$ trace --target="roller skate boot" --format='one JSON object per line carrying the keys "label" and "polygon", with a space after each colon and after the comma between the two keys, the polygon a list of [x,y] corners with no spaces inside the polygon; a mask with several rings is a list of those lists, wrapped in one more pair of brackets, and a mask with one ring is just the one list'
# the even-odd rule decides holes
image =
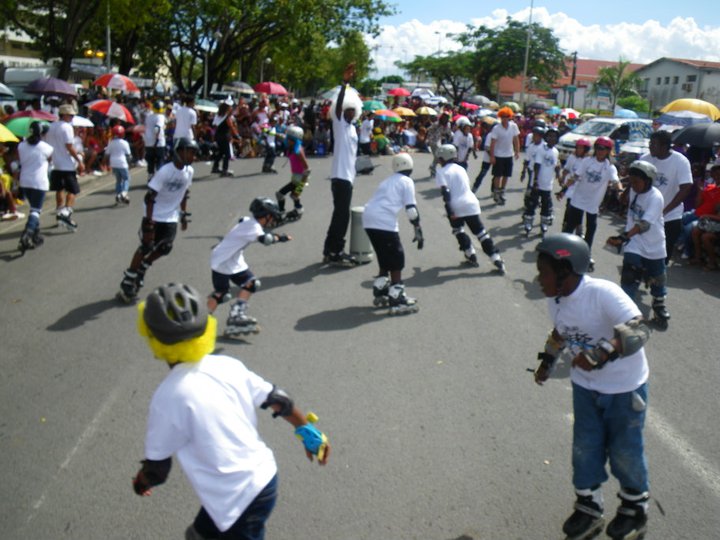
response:
{"label": "roller skate boot", "polygon": [[32,243],[35,248],[42,246],[44,243],[44,237],[40,234],[39,230],[35,230],[35,231],[32,236]]}
{"label": "roller skate boot", "polygon": [[606,534],[613,540],[624,540],[643,539],[647,530],[647,514],[649,497],[647,492],[636,494],[622,489],[618,496],[622,501],[620,506],[617,511],[616,515],[610,522],[606,530]]}
{"label": "roller skate boot", "polygon": [[285,210],[285,203],[286,203],[284,194],[279,191],[278,190],[275,194],[278,205],[278,208],[282,214]]}
{"label": "roller skate boot", "polygon": [[657,327],[661,330],[666,330],[668,327],[668,322],[670,319],[670,314],[665,305],[665,297],[654,297],[652,302],[653,318],[652,320]]}
{"label": "roller skate boot", "polygon": [[473,267],[479,267],[479,263],[475,252],[470,252],[472,253],[465,253],[465,263]]}
{"label": "roller skate boot", "polygon": [[257,334],[260,329],[255,318],[247,315],[246,311],[247,307],[247,303],[242,301],[237,301],[232,307],[226,323],[226,327],[224,335],[227,337],[233,337],[251,334]]}
{"label": "roller skate boot", "polygon": [[566,540],[582,540],[594,538],[600,534],[604,523],[602,494],[599,489],[591,490],[587,489],[577,491],[577,499],[574,506],[575,510],[563,525],[563,531],[566,536]]}
{"label": "roller skate boot", "polygon": [[297,207],[292,210],[286,214],[284,220],[290,222],[297,221],[302,218],[303,211],[303,207]]}
{"label": "roller skate boot", "polygon": [[391,285],[388,292],[390,309],[389,314],[392,315],[400,315],[418,312],[418,307],[416,299],[406,296],[404,285],[401,283]]}
{"label": "roller skate boot", "polygon": [[18,244],[18,248],[22,256],[29,249],[33,249],[35,246],[32,240],[32,237],[28,231],[24,231],[21,236]]}
{"label": "roller skate boot", "polygon": [[345,268],[354,267],[360,264],[358,260],[354,257],[344,252],[338,253],[330,253],[324,257],[323,262],[335,267],[343,267]]}
{"label": "roller skate boot", "polygon": [[498,192],[498,199],[497,203],[503,207],[506,203],[505,193],[505,189],[500,189]]}
{"label": "roller skate boot", "polygon": [[373,305],[377,307],[384,307],[388,306],[390,300],[388,295],[390,286],[389,278],[385,276],[378,276],[373,283]]}
{"label": "roller skate boot", "polygon": [[525,238],[529,237],[533,227],[533,216],[525,215],[523,217],[523,225],[525,233]]}
{"label": "roller skate boot", "polygon": [[499,254],[498,255],[497,253],[493,255],[491,259],[493,263],[500,275],[505,275],[506,271],[505,265],[503,260],[502,259]]}
{"label": "roller skate boot", "polygon": [[123,280],[121,280],[120,289],[116,295],[117,299],[126,304],[130,304],[133,303],[137,296],[139,288],[137,286],[137,272],[129,269],[124,272]]}
{"label": "roller skate boot", "polygon": [[78,226],[76,222],[71,217],[73,212],[72,208],[66,207],[59,210],[56,215],[57,223],[59,227],[62,227],[72,232],[76,231]]}

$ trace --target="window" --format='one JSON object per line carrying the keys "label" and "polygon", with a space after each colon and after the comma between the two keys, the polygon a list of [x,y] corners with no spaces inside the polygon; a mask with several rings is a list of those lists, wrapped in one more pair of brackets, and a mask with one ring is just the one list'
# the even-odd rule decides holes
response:
{"label": "window", "polygon": [[674,76],[673,79],[673,84],[678,84],[679,82],[679,78],[678,76]]}
{"label": "window", "polygon": [[661,77],[657,77],[656,80],[656,85],[660,85],[661,83]]}
{"label": "window", "polygon": [[687,76],[686,77],[686,82],[695,82],[697,78],[697,76],[695,75],[689,75]]}
{"label": "window", "polygon": [[670,80],[670,78],[668,75],[666,78],[665,76],[664,82],[666,85],[669,84]]}

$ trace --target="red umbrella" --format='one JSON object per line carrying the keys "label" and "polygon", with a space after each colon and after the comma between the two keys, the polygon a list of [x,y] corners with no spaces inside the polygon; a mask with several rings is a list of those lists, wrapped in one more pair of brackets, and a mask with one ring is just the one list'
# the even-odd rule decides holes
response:
{"label": "red umbrella", "polygon": [[139,89],[135,83],[127,76],[119,74],[107,73],[99,77],[92,83],[94,86],[98,86],[120,90],[126,92],[139,92]]}
{"label": "red umbrella", "polygon": [[117,118],[125,122],[134,124],[135,122],[131,113],[125,106],[115,101],[104,99],[106,100],[98,100],[91,102],[88,106],[88,108],[112,118]]}
{"label": "red umbrella", "polygon": [[386,95],[393,96],[406,97],[411,95],[410,91],[406,89],[401,87],[391,89]]}
{"label": "red umbrella", "polygon": [[19,111],[5,117],[5,121],[10,120],[16,118],[28,117],[40,120],[53,121],[57,121],[58,119],[57,115],[45,111],[37,110],[31,110]]}
{"label": "red umbrella", "polygon": [[472,110],[473,111],[478,109],[479,105],[467,102],[461,102],[460,106],[468,110]]}
{"label": "red umbrella", "polygon": [[286,95],[288,92],[281,84],[273,82],[262,82],[255,85],[254,89],[256,92],[269,94],[274,95]]}

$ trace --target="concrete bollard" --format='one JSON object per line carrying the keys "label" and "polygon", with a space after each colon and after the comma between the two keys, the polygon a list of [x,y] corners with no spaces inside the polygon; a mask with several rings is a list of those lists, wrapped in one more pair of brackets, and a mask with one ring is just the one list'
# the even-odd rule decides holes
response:
{"label": "concrete bollard", "polygon": [[370,241],[363,227],[362,219],[364,210],[363,206],[351,207],[351,223],[350,250],[349,254],[354,257],[362,264],[370,263],[374,259],[374,255]]}

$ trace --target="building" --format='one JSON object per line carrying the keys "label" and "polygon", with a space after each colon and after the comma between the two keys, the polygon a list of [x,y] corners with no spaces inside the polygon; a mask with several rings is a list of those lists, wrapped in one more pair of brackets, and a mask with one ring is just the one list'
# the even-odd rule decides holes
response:
{"label": "building", "polygon": [[636,71],[641,80],[640,95],[650,102],[651,110],[659,109],[668,103],[677,99],[686,98],[700,99],[720,106],[720,62],[712,62],[664,57],[650,63]]}

